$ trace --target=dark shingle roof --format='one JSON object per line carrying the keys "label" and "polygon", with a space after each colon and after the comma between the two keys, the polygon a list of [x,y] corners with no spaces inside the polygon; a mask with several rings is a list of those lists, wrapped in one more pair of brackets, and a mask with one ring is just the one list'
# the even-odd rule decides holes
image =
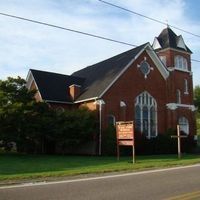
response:
{"label": "dark shingle roof", "polygon": [[64,102],[72,102],[71,98],[70,97],[68,87],[73,84],[82,85],[84,81],[84,79],[79,77],[71,76],[49,72],[42,71],[31,69],[31,72],[37,85],[43,100],[57,101]]}
{"label": "dark shingle roof", "polygon": [[168,48],[172,48],[184,51],[191,53],[193,52],[186,46],[186,50],[183,48],[181,48],[177,46],[177,43],[178,39],[182,36],[178,36],[168,27],[164,29],[157,38],[162,48],[163,49]]}
{"label": "dark shingle roof", "polygon": [[138,54],[148,43],[142,45],[113,57],[78,71],[73,73],[71,76],[49,72],[41,71],[32,69],[30,70],[32,74],[37,85],[43,100],[56,101],[62,102],[71,103],[72,101],[69,94],[69,86],[73,84],[80,85],[81,87],[81,94],[76,101],[80,101],[96,97],[100,97],[100,96],[116,78],[122,71],[130,62],[131,60],[135,58]]}
{"label": "dark shingle roof", "polygon": [[85,79],[85,81],[83,85],[82,86],[82,93],[77,100],[78,101],[95,97],[100,97],[100,96],[112,82],[120,73],[132,59],[136,58],[135,57],[148,43],[142,45],[130,50],[115,56],[106,60],[93,65],[73,73],[72,75],[75,76],[80,77]]}

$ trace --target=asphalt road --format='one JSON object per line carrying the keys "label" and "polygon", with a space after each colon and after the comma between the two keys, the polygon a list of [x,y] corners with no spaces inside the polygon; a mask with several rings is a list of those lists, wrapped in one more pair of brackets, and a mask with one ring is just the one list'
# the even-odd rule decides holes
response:
{"label": "asphalt road", "polygon": [[30,184],[7,187],[0,188],[0,200],[120,200],[160,200],[167,199],[171,200],[176,199],[200,199],[200,165],[195,165],[189,167],[150,171],[146,172],[124,174],[112,175],[102,177],[98,177],[61,181],[61,182]]}

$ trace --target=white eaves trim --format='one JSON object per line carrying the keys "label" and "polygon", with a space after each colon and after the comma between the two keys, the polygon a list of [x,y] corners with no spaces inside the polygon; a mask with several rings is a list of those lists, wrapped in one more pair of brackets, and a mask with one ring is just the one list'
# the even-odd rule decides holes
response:
{"label": "white eaves trim", "polygon": [[60,101],[48,100],[44,100],[45,102],[50,103],[54,103],[67,104],[74,104],[71,102],[66,102]]}
{"label": "white eaves trim", "polygon": [[91,97],[91,98],[80,100],[73,102],[76,103],[80,103],[94,100],[96,101],[98,98],[99,97]]}

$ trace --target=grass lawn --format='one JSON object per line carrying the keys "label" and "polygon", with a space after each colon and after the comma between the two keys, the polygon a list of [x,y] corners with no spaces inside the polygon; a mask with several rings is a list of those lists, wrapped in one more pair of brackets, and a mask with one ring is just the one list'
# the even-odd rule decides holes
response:
{"label": "grass lawn", "polygon": [[170,155],[148,156],[136,156],[136,163],[132,165],[132,161],[130,157],[121,157],[119,162],[115,157],[75,156],[65,156],[43,155],[30,155],[8,154],[0,154],[0,182],[9,181],[29,179],[35,179],[40,178],[45,179],[48,177],[57,177],[75,175],[94,173],[98,173],[122,171],[136,171],[155,168],[159,168],[177,166],[193,164],[200,163],[200,155],[189,155],[187,154],[183,155],[182,159],[178,160],[176,155]]}

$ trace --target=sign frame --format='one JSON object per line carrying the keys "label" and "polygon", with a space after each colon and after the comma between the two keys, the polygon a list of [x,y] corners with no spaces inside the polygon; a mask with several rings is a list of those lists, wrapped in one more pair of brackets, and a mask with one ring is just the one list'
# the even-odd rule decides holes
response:
{"label": "sign frame", "polygon": [[131,146],[132,148],[133,163],[135,163],[135,147],[134,130],[134,125],[133,121],[120,121],[116,122],[116,130],[117,148],[117,158],[119,161],[120,155],[120,146]]}

